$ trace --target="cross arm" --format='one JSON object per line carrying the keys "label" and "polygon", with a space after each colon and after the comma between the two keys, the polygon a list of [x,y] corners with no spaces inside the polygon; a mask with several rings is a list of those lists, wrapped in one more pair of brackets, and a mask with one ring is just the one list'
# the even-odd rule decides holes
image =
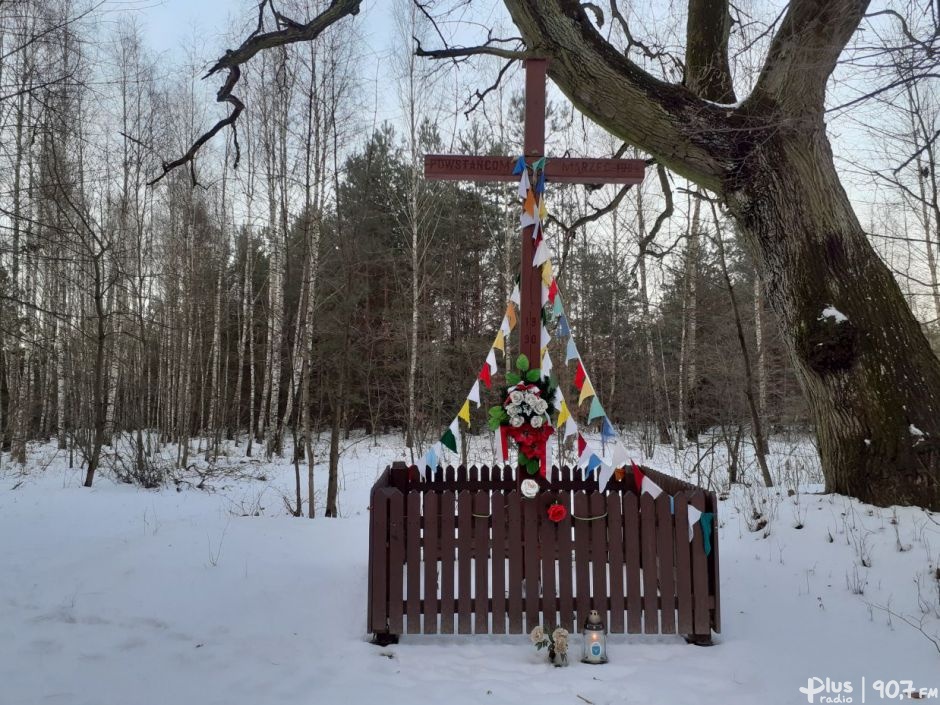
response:
{"label": "cross arm", "polygon": [[[547,158],[545,169],[546,180],[554,183],[617,184],[637,184],[642,182],[646,165],[644,160],[633,159],[585,158]],[[498,181],[518,181],[518,176],[512,174],[516,159],[511,157],[456,155],[433,155],[425,155],[425,178],[435,180]]]}

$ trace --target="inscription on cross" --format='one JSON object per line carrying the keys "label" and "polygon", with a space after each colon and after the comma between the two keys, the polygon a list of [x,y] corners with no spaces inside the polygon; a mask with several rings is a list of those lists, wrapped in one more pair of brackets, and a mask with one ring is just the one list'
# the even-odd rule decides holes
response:
{"label": "inscription on cross", "polygon": [[[532,265],[535,252],[534,233],[535,225],[522,228],[520,294],[520,351],[529,358],[534,366],[539,365],[541,336],[541,276],[538,268]],[[598,184],[606,183],[637,184],[643,180],[645,164],[642,160],[625,159],[551,158],[546,161],[545,176],[547,182]],[[512,174],[516,159],[511,157],[460,155],[425,155],[425,178],[439,180],[496,181],[515,181],[518,177]],[[524,157],[529,164],[544,156],[545,138],[546,78],[547,61],[543,59],[527,59],[525,65]]]}

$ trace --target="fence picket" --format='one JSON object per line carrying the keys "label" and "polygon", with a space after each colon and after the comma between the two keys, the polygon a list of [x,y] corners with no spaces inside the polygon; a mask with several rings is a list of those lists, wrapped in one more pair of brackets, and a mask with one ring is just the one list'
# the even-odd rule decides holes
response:
{"label": "fence picket", "polygon": [[421,583],[421,554],[420,550],[421,538],[421,507],[422,493],[418,491],[410,491],[406,498],[407,511],[406,516],[406,563],[407,579],[406,583],[407,593],[407,633],[421,633],[420,615]]}
{"label": "fence picket", "polygon": [[688,635],[694,634],[691,560],[690,553],[690,543],[688,539],[688,507],[687,493],[681,492],[676,495],[674,503],[676,571],[677,582],[676,588],[678,607],[678,632]]}
{"label": "fence picket", "polygon": [[[474,558],[474,633],[489,633],[489,530],[490,512],[489,491],[480,490],[473,493]],[[484,472],[488,473],[488,469],[484,467]]]}
{"label": "fence picket", "polygon": [[423,561],[424,567],[424,633],[433,634],[438,632],[438,548],[440,541],[440,523],[441,519],[440,504],[440,495],[433,491],[425,494],[424,503]]}
{"label": "fence picket", "polygon": [[654,500],[649,493],[642,493],[640,500],[640,534],[643,583],[643,599],[644,633],[653,634],[659,632],[658,613],[657,565],[656,546],[656,521]]}
{"label": "fence picket", "polygon": [[546,492],[539,496],[539,517],[540,521],[539,540],[541,571],[542,615],[542,623],[546,628],[551,629],[558,623],[557,612],[556,576],[555,571],[557,558],[556,549],[556,537],[558,530],[557,525],[547,518],[548,507],[556,501],[557,497],[554,492]]}
{"label": "fence picket", "polygon": [[405,554],[404,497],[400,491],[394,490],[389,493],[389,590],[388,594],[389,604],[389,631],[394,634],[403,634],[403,579]]}
{"label": "fence picket", "polygon": [[515,634],[522,633],[523,629],[522,614],[523,610],[522,593],[523,569],[523,546],[521,493],[517,490],[513,490],[508,494],[507,509],[508,525],[509,529],[507,537],[509,549],[509,632]]}
{"label": "fence picket", "polygon": [[458,564],[457,605],[458,609],[457,628],[458,634],[471,634],[471,605],[472,533],[472,502],[471,491],[462,488],[457,497],[457,519],[458,529],[457,536]]}
{"label": "fence picket", "polygon": [[506,634],[506,563],[508,548],[506,542],[506,496],[501,492],[497,491],[492,494],[492,589],[492,631],[496,634]]}
{"label": "fence picket", "polygon": [[440,605],[441,617],[440,632],[450,634],[454,633],[455,600],[455,585],[454,581],[455,567],[455,516],[456,498],[453,491],[448,490],[441,493],[440,501],[441,519],[441,597]]}
{"label": "fence picket", "polygon": [[664,492],[657,497],[655,502],[657,515],[657,546],[659,573],[660,607],[660,627],[661,633],[676,633],[675,567],[674,562],[673,520],[670,509],[671,497]]}
{"label": "fence picket", "polygon": [[[576,612],[575,625],[579,632],[590,610],[591,599],[590,590],[590,526],[585,522],[574,519],[576,591]],[[588,516],[589,504],[586,493],[579,491],[574,496],[574,516]]]}
{"label": "fence picket", "polygon": [[[559,609],[560,614],[559,625],[572,632],[574,631],[574,595],[572,569],[572,503],[571,494],[566,491],[558,493],[558,501],[568,510],[568,514],[558,525],[557,539],[558,567]],[[567,466],[563,471],[568,471]]]}
{"label": "fence picket", "polygon": [[640,539],[639,508],[637,495],[630,491],[623,495],[624,537],[624,550],[626,573],[627,599],[627,633],[638,633],[642,631],[641,620],[642,612],[641,589]]}
{"label": "fence picket", "polygon": [[607,511],[609,572],[610,590],[610,630],[614,633],[622,633],[624,629],[625,603],[623,535],[624,526],[621,495],[612,492],[606,499]]}

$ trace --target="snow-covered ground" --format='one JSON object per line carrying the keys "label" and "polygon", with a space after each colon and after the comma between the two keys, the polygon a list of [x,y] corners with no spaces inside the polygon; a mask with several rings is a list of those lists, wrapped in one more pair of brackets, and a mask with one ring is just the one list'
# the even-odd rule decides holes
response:
{"label": "snow-covered ground", "polygon": [[[554,669],[525,636],[412,636],[386,649],[368,644],[365,629],[368,490],[377,473],[401,452],[399,437],[379,439],[355,438],[344,444],[340,498],[342,519],[297,519],[286,514],[284,496],[292,496],[293,465],[245,462],[239,449],[223,464],[240,468],[240,478],[214,477],[195,490],[200,478],[191,472],[190,483],[149,491],[114,482],[104,471],[91,491],[81,487],[82,474],[51,446],[34,446],[24,472],[4,457],[0,478],[0,705],[59,703],[70,705],[262,705],[282,703],[569,703],[573,705],[615,703],[805,703],[808,678],[852,682],[840,702],[881,702],[875,681],[912,681],[916,688],[940,688],[940,516],[912,508],[877,509],[840,496],[818,495],[818,463],[808,442],[773,442],[773,467],[781,486],[771,491],[737,486],[721,504],[720,524],[723,631],[712,648],[689,646],[680,637],[609,637],[610,665]],[[692,448],[680,453],[661,446],[647,465],[721,483],[724,454]],[[318,469],[317,488],[325,495],[326,468]],[[769,522],[756,532],[755,510]]]}

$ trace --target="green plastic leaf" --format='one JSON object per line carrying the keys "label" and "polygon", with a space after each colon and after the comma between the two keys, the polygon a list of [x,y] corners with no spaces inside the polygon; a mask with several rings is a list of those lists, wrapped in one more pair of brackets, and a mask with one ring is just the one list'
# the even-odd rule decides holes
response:
{"label": "green plastic leaf", "polygon": [[506,372],[506,380],[510,385],[514,385],[519,384],[522,380],[521,376],[513,372]]}
{"label": "green plastic leaf", "polygon": [[517,359],[516,364],[517,369],[522,372],[525,372],[529,370],[530,364],[528,358],[525,354],[520,354]]}
{"label": "green plastic leaf", "polygon": [[541,371],[539,368],[535,368],[528,371],[526,375],[526,381],[535,383],[539,381],[541,377]]}

